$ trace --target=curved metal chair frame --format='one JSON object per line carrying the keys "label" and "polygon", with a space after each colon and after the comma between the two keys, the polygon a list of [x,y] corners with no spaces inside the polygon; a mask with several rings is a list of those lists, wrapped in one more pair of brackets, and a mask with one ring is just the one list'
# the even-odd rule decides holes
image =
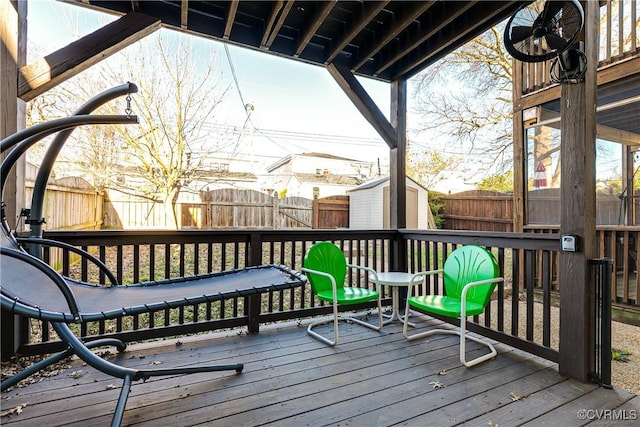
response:
{"label": "curved metal chair frame", "polygon": [[[437,334],[451,334],[460,336],[459,353],[460,360],[465,366],[470,367],[495,357],[497,352],[493,345],[489,342],[468,334],[466,330],[466,320],[468,316],[481,314],[488,303],[497,283],[502,282],[503,278],[499,276],[499,267],[491,253],[484,248],[476,245],[467,245],[453,251],[446,260],[442,269],[421,272],[414,274],[412,281],[419,279],[417,287],[422,285],[424,277],[432,275],[442,275],[446,292],[445,296],[437,295],[412,296],[415,285],[409,287],[406,305],[406,314],[403,327],[403,335],[408,340],[414,340]],[[460,319],[460,325],[459,329],[433,329],[420,333],[409,335],[408,320],[412,308],[425,312]],[[487,347],[489,352],[471,360],[466,359],[466,343],[467,339]]]}
{"label": "curved metal chair frame", "polygon": [[[49,322],[67,348],[63,351],[37,363],[2,382],[0,388],[5,390],[48,366],[74,354],[89,365],[111,376],[122,379],[123,383],[110,426],[121,425],[132,382],[156,376],[168,376],[228,370],[242,373],[243,363],[236,363],[148,370],[127,368],[108,361],[93,353],[91,349],[104,346],[115,346],[120,353],[126,349],[126,343],[118,339],[109,338],[84,342],[75,336],[68,324],[107,319],[215,301],[301,286],[307,281],[302,274],[280,265],[267,265],[124,286],[118,284],[116,278],[100,260],[85,251],[63,243],[41,238],[41,229],[36,227],[36,236],[28,239],[16,239],[6,221],[4,201],[0,207],[0,304],[3,311]],[[99,105],[120,95],[137,91],[136,85],[128,84],[100,94],[83,106],[76,115],[36,125],[18,132],[0,141],[0,152],[9,152],[0,165],[0,195],[5,185],[5,178],[20,156],[39,139],[58,131],[64,131],[49,150],[40,175],[42,183],[38,191],[44,192],[47,177],[54,160],[69,134],[68,129],[89,124],[138,123],[135,116],[94,116],[86,114]],[[96,265],[112,285],[105,286],[77,281],[63,276],[36,256],[41,253],[41,246],[55,246],[78,254]],[[20,242],[29,243],[32,254],[27,253],[20,246]],[[42,224],[39,218],[34,223]]]}
{"label": "curved metal chair frame", "polygon": [[[377,282],[377,272],[371,268],[347,263],[344,254],[340,248],[330,242],[318,242],[311,247],[305,256],[302,270],[311,284],[313,292],[322,301],[333,303],[333,317],[329,319],[316,321],[308,325],[307,333],[313,337],[329,345],[333,346],[338,343],[339,335],[339,321],[354,322],[373,330],[380,331],[383,325],[381,305],[381,296],[379,290],[374,290],[345,286],[346,269],[355,269],[365,271],[367,277],[374,277],[374,287]],[[354,316],[339,314],[339,305],[351,305],[376,300],[377,300],[378,322],[377,326]],[[313,330],[317,326],[333,322],[333,341]]]}

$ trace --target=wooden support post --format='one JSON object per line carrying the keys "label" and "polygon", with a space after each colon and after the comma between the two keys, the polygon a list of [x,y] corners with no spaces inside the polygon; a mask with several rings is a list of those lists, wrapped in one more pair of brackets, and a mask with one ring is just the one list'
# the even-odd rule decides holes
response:
{"label": "wooden support post", "polygon": [[[407,83],[405,79],[401,79],[391,82],[391,123],[395,130],[397,146],[391,149],[390,156],[390,228],[395,229],[406,228],[406,157],[407,141],[406,132],[407,90]],[[407,271],[407,255],[406,246],[401,239],[396,239],[392,260],[392,268],[397,271]]]}
{"label": "wooden support post", "polygon": [[[24,103],[17,98],[17,84],[18,68],[26,62],[27,1],[20,1],[0,0],[0,100],[2,107],[0,111],[0,140],[25,127]],[[25,157],[23,155],[8,175],[2,199],[7,204],[5,211],[9,224],[14,225],[21,209],[25,204],[26,198],[24,188]],[[3,311],[1,316],[0,352],[3,360],[14,355],[19,346],[23,336],[28,336],[29,323],[25,320]]]}
{"label": "wooden support post", "polygon": [[524,133],[523,114],[523,110],[517,107],[521,98],[522,88],[522,63],[512,59],[513,79],[513,85],[512,94],[514,110],[512,119],[513,127],[513,179],[514,183],[513,196],[513,232],[523,232],[524,225],[526,222],[526,202],[527,180],[527,141]]}
{"label": "wooden support post", "polygon": [[597,255],[595,226],[596,218],[595,189],[595,143],[596,121],[596,71],[598,55],[598,2],[586,2],[584,39],[587,62],[587,70],[584,81],[576,83],[563,83],[561,91],[561,116],[562,120],[561,153],[562,170],[561,191],[561,233],[577,235],[579,249],[575,252],[560,252],[560,317],[559,372],[563,375],[586,382],[593,365],[593,347],[594,343],[593,312],[594,287],[587,261]]}

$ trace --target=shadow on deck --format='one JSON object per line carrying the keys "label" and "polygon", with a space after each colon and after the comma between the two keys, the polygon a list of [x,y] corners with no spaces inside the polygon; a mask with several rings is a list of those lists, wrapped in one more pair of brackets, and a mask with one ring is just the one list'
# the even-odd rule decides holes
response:
{"label": "shadow on deck", "polygon": [[[584,425],[594,418],[597,425],[635,424],[640,410],[640,397],[619,389],[610,390],[566,379],[559,375],[556,364],[497,343],[498,357],[473,368],[463,368],[458,358],[458,339],[444,335],[411,342],[404,341],[399,322],[377,332],[353,325],[341,325],[341,341],[337,347],[329,347],[309,337],[302,326],[293,324],[265,326],[257,335],[241,335],[232,330],[227,336],[219,334],[185,338],[180,341],[161,341],[130,347],[124,354],[111,356],[126,366],[160,364],[165,367],[206,363],[244,362],[245,368],[242,374],[222,372],[152,379],[144,383],[134,383],[126,408],[123,425],[166,426],[192,426],[196,425],[239,426],[275,425],[279,426],[328,425],[352,426],[429,425],[433,426],[463,424],[483,426],[492,425]],[[15,426],[108,425],[122,383],[76,361],[61,373],[37,383],[2,393],[2,411],[26,403],[20,414],[2,418],[2,424]],[[439,322],[430,320],[421,324],[431,328]],[[470,350],[481,351],[475,343],[469,343]]]}

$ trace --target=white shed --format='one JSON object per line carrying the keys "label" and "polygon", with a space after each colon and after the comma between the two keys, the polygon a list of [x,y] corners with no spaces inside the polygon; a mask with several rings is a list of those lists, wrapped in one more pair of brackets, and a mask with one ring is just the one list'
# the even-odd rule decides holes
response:
{"label": "white shed", "polygon": [[[388,176],[362,185],[349,192],[350,201],[349,210],[349,226],[353,229],[390,229],[389,191],[390,187]],[[435,228],[428,202],[428,191],[412,179],[407,177],[406,186],[407,228]]]}

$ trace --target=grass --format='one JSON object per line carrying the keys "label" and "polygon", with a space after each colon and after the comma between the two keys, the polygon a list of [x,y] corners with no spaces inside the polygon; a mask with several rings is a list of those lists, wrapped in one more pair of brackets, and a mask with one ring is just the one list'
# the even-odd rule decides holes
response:
{"label": "grass", "polygon": [[[147,281],[152,277],[156,279],[170,278],[206,272],[231,269],[236,267],[243,268],[247,248],[243,244],[223,243],[200,244],[140,245],[112,246],[104,249],[104,261],[114,273],[119,267],[123,284]],[[186,307],[139,315],[135,318],[130,316],[108,321],[86,323],[82,328],[78,324],[71,327],[82,336],[92,336],[104,333],[188,323],[210,319],[232,318],[244,314],[243,297],[223,303],[201,304],[195,307]],[[345,241],[345,253],[351,263],[370,266],[376,269],[385,269],[386,261],[383,254],[390,250],[383,241],[369,242],[364,241],[352,242]],[[263,243],[263,263],[292,264],[294,268],[300,269],[305,248],[302,241]],[[262,299],[262,313],[285,311],[311,306],[313,296],[308,288],[275,293],[270,301],[266,293]],[[411,264],[415,268],[432,269],[441,267],[445,253],[452,249],[442,244],[427,247],[422,241],[423,250],[417,253]],[[100,271],[89,263],[86,273],[86,280],[91,283],[100,283]],[[67,275],[78,280],[82,280],[82,263],[76,262],[71,265]],[[32,342],[41,341],[41,325],[39,321],[32,321]],[[511,265],[511,250],[505,250],[505,269]],[[352,280],[356,286],[363,286],[367,280],[354,276]],[[88,251],[98,255],[98,248],[89,246]],[[55,337],[55,332],[49,330],[50,337]],[[372,245],[378,245],[375,251]],[[153,257],[154,264],[149,263]]]}
{"label": "grass", "polygon": [[613,361],[622,362],[627,363],[629,360],[629,356],[633,354],[630,351],[622,349],[612,349],[612,355],[611,357]]}

